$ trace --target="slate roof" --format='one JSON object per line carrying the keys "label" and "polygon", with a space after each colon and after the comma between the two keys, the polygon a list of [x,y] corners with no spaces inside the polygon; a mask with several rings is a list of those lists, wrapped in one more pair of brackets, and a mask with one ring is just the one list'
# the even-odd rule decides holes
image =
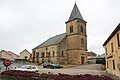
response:
{"label": "slate roof", "polygon": [[111,38],[115,35],[118,30],[120,30],[120,22],[119,24],[111,34],[108,38],[103,45],[104,46],[109,42]]}
{"label": "slate roof", "polygon": [[82,20],[83,20],[83,18],[76,4],[75,2],[75,4],[72,11],[68,21],[78,18]]}
{"label": "slate roof", "polygon": [[66,36],[66,33],[62,33],[64,34],[57,35],[53,37],[50,38],[44,42],[33,49],[33,50],[36,49],[48,46],[57,44],[61,42]]}

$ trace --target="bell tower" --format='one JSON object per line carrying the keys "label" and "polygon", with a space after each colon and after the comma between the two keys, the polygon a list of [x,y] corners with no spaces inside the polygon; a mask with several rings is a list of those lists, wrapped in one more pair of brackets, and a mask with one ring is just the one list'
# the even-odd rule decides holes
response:
{"label": "bell tower", "polygon": [[87,60],[87,40],[86,27],[86,23],[87,23],[83,18],[76,4],[75,2],[75,4],[72,11],[70,16],[67,22],[66,23],[66,32],[67,38],[66,36],[67,41],[66,39],[67,43],[67,52],[66,50],[67,57],[67,61],[68,63],[79,64],[85,64]]}

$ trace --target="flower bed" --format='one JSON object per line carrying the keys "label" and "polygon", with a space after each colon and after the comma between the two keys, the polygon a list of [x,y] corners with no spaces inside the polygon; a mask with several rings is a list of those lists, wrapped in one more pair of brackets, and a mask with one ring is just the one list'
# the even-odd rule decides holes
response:
{"label": "flower bed", "polygon": [[39,73],[27,71],[22,71],[12,70],[8,70],[1,73],[1,79],[4,80],[31,80],[29,79],[34,80],[49,80],[51,79],[47,79],[46,77],[46,79],[38,77],[41,75]]}
{"label": "flower bed", "polygon": [[57,74],[53,74],[49,72],[50,73],[43,73],[41,74],[33,72],[25,71],[21,71],[11,70],[7,70],[9,71],[5,71],[1,73],[1,76],[2,80],[31,80],[29,79],[34,80],[115,80],[107,76],[101,75],[102,76],[96,75],[87,74],[81,75],[75,75],[61,74],[62,73]]}

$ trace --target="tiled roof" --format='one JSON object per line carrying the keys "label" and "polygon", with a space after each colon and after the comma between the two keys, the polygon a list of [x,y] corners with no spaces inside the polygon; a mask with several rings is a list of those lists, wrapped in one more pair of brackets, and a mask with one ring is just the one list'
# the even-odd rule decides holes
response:
{"label": "tiled roof", "polygon": [[88,54],[88,56],[96,56],[98,54],[95,54],[95,53],[91,51],[92,52],[87,52]]}
{"label": "tiled roof", "polygon": [[119,24],[111,34],[108,38],[103,45],[104,46],[108,43],[111,38],[115,35],[118,30],[120,30],[120,22]]}
{"label": "tiled roof", "polygon": [[67,33],[62,33],[64,34],[57,35],[53,37],[50,38],[41,44],[34,48],[35,49],[48,46],[57,44],[63,40],[65,38],[66,34]]}
{"label": "tiled roof", "polygon": [[18,57],[20,56],[10,51],[7,51],[10,53],[17,56]]}
{"label": "tiled roof", "polygon": [[7,54],[11,56],[11,53],[10,52],[5,50],[1,50],[1,52],[5,52]]}
{"label": "tiled roof", "polygon": [[3,52],[4,52],[9,55],[12,56],[12,54],[17,56],[18,57],[20,56],[10,51],[2,50],[0,51]]}

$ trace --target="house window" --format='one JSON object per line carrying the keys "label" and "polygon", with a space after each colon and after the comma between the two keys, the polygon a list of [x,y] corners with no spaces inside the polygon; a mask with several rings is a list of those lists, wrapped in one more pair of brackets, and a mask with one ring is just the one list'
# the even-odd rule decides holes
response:
{"label": "house window", "polygon": [[113,68],[115,71],[115,61],[113,59]]}
{"label": "house window", "polygon": [[27,60],[27,56],[25,56],[25,60]]}
{"label": "house window", "polygon": [[120,41],[119,34],[117,34],[117,39],[118,47],[120,47]]}
{"label": "house window", "polygon": [[81,42],[81,47],[84,47],[84,39],[82,37]]}
{"label": "house window", "polygon": [[71,24],[70,29],[70,33],[74,32],[73,31],[73,26]]}
{"label": "house window", "polygon": [[113,47],[113,41],[111,44],[111,52],[114,52]]}

